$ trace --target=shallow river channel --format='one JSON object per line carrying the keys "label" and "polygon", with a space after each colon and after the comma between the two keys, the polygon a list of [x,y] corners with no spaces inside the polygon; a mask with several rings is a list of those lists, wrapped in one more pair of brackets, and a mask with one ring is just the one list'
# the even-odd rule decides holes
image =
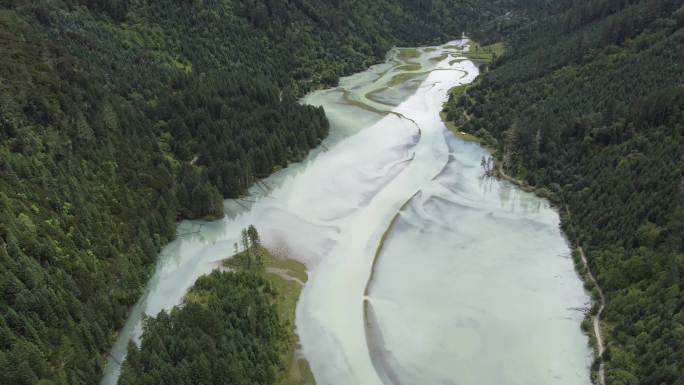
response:
{"label": "shallow river channel", "polygon": [[305,262],[310,274],[298,304],[296,322],[303,352],[319,385],[418,385],[441,384],[478,385],[590,385],[589,368],[592,358],[587,337],[579,330],[589,298],[574,270],[570,249],[560,230],[558,213],[546,201],[505,182],[484,176],[480,160],[489,153],[478,145],[457,139],[441,122],[439,113],[451,87],[472,82],[478,75],[478,67],[462,55],[469,41],[460,39],[441,46],[391,50],[385,62],[341,80],[339,87],[310,93],[301,102],[323,106],[331,123],[331,135],[301,163],[294,164],[257,183],[244,198],[226,201],[226,218],[215,222],[187,221],[179,223],[178,238],[162,250],[155,273],[112,350],[102,385],[115,385],[128,341],[140,339],[142,314],[154,315],[179,303],[194,281],[232,255],[242,228],[254,223],[265,246],[277,254]]}

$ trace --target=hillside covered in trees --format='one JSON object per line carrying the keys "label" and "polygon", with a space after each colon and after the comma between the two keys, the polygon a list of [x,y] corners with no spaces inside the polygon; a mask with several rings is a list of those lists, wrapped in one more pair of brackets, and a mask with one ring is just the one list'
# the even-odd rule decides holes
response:
{"label": "hillside covered in trees", "polygon": [[[335,83],[340,75],[349,74],[381,59],[392,45],[415,45],[460,36],[462,31],[487,26],[501,34],[514,27],[513,1],[439,0],[420,1],[312,0],[275,1],[267,0],[160,0],[1,0],[0,5],[0,384],[93,384],[99,380],[105,354],[150,275],[158,250],[174,236],[178,218],[216,218],[222,216],[222,198],[239,196],[256,179],[301,158],[327,134],[328,126],[323,110],[296,103],[305,91]],[[530,7],[542,2],[528,1]]]}
{"label": "hillside covered in trees", "polygon": [[451,99],[446,106],[448,117],[464,131],[478,136],[495,149],[505,172],[522,180],[560,205],[563,225],[572,241],[580,244],[588,253],[589,264],[605,294],[607,303],[602,326],[607,343],[606,360],[606,382],[611,385],[646,384],[684,384],[684,193],[684,7],[679,0],[599,0],[587,2],[564,1],[549,17],[541,19],[512,35],[507,44],[507,54],[495,63],[477,84]]}

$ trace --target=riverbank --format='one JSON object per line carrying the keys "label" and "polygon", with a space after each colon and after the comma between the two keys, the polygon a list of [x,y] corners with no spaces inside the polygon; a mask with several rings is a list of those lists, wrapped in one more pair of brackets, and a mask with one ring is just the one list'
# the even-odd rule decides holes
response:
{"label": "riverbank", "polygon": [[[585,321],[591,322],[592,327],[587,327],[582,324],[582,330],[587,334],[594,353],[594,363],[591,370],[592,381],[598,385],[605,385],[605,364],[603,359],[605,343],[601,331],[602,327],[601,316],[605,306],[605,299],[603,292],[589,266],[585,251],[579,243],[568,242],[572,245],[575,269],[585,284],[586,289],[591,292],[595,306],[585,313]],[[440,114],[441,119],[450,132],[463,141],[476,143],[487,150],[493,159],[493,166],[483,171],[489,176],[509,182],[524,191],[532,193],[541,198],[548,199],[559,211],[564,208],[566,216],[561,215],[561,228],[564,229],[570,226],[570,213],[568,207],[560,202],[555,195],[546,188],[532,186],[523,180],[509,175],[505,173],[503,163],[494,147],[488,145],[484,139],[472,134],[461,131],[459,126],[447,119],[447,113],[444,109]],[[465,85],[452,88],[449,92],[451,96],[457,96],[465,92],[470,85]],[[565,237],[570,238],[566,232]]]}
{"label": "riverbank", "polygon": [[250,253],[259,253],[262,263],[261,265],[247,264],[245,252],[238,253],[233,257],[224,261],[223,266],[236,271],[248,271],[258,274],[268,281],[278,291],[275,303],[279,319],[286,325],[289,333],[288,343],[281,353],[281,358],[284,365],[276,385],[315,385],[315,381],[308,362],[300,353],[301,345],[296,331],[295,318],[296,307],[302,289],[308,278],[305,265],[297,261],[280,257],[275,255],[265,248],[260,246]]}
{"label": "riverbank", "polygon": [[[477,41],[469,40],[468,47],[462,54],[464,58],[451,60],[450,64],[459,60],[470,60],[477,65],[480,72],[485,72],[490,64],[505,53],[505,46],[503,42],[498,42],[485,46],[481,46]],[[468,88],[472,87],[478,82],[476,82],[459,85],[448,90],[449,99],[443,105],[440,114],[442,121],[445,125],[455,136],[464,141],[477,143],[488,150],[492,155],[496,154],[496,149],[488,144],[484,139],[472,134],[461,131],[461,127],[454,122],[447,119],[447,112],[446,107],[448,102],[467,93]],[[464,112],[463,120],[467,120],[471,118]]]}

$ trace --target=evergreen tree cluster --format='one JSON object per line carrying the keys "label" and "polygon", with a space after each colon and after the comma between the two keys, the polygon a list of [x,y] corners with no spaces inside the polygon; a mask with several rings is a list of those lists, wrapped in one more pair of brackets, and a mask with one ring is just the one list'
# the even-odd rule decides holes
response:
{"label": "evergreen tree cluster", "polygon": [[144,327],[145,333],[140,348],[130,343],[119,384],[124,385],[189,385],[196,384],[217,385],[248,384],[275,384],[278,373],[284,369],[283,353],[290,342],[290,331],[279,317],[274,304],[277,294],[275,288],[264,278],[254,273],[214,272],[197,280],[182,307],[175,307],[170,313],[162,312],[154,318],[146,318]]}
{"label": "evergreen tree cluster", "polygon": [[241,231],[240,241],[242,248],[242,252],[237,253],[237,244],[235,245],[236,253],[237,254],[232,257],[239,260],[239,265],[245,269],[249,269],[253,268],[259,269],[263,268],[263,256],[262,254],[260,237],[257,230],[253,225],[250,225]]}
{"label": "evergreen tree cluster", "polygon": [[684,6],[680,0],[601,0],[597,1],[563,1],[546,16],[518,30],[507,42],[507,54],[494,63],[477,84],[451,99],[446,106],[448,117],[460,125],[462,130],[477,135],[494,148],[505,172],[524,181],[550,197],[561,209],[562,223],[569,237],[587,250],[590,266],[606,296],[604,328],[607,342],[606,363],[607,383],[611,385],[646,384],[684,384],[684,196]]}

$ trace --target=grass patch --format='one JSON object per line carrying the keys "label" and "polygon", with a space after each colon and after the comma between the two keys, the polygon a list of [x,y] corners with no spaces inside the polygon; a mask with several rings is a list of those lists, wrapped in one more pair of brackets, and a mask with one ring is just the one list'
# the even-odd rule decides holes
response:
{"label": "grass patch", "polygon": [[420,52],[415,48],[400,48],[398,57],[402,60],[406,60],[416,58],[420,56]]}
{"label": "grass patch", "polygon": [[307,360],[300,358],[293,354],[292,361],[285,372],[285,374],[281,380],[276,384],[281,385],[315,385],[315,381]]}
{"label": "grass patch", "polygon": [[368,105],[360,101],[353,99],[347,91],[345,91],[345,93],[343,97],[345,101],[348,105],[357,107],[370,112],[376,113],[382,115],[386,114],[388,112],[385,110],[381,110],[374,107]]}
{"label": "grass patch", "polygon": [[[242,271],[249,271],[257,273],[267,280],[277,289],[278,295],[275,305],[279,318],[288,325],[291,332],[291,340],[286,350],[283,354],[283,362],[287,363],[277,383],[279,385],[315,385],[315,381],[307,360],[298,356],[297,352],[301,347],[299,339],[295,331],[295,317],[296,307],[302,288],[302,283],[306,283],[308,278],[305,265],[295,260],[282,258],[274,255],[264,248],[259,246],[255,251],[253,249],[251,259],[255,258],[255,252],[260,254],[262,261],[262,265],[258,267],[253,260],[248,268],[247,260],[249,256],[244,252],[238,253],[232,258],[224,261],[223,265],[232,269]],[[287,277],[296,278],[298,282]],[[197,298],[196,301],[202,301],[202,298]]]}
{"label": "grass patch", "polygon": [[417,71],[421,69],[423,67],[419,64],[415,63],[408,63],[410,64],[405,64],[395,68],[397,69],[395,70],[402,71]]}
{"label": "grass patch", "polygon": [[470,47],[468,51],[464,53],[464,56],[468,57],[469,59],[482,61],[487,63],[491,63],[493,61],[497,58],[502,56],[505,51],[505,47],[503,42],[499,42],[488,45],[482,46],[478,42],[470,40]]}
{"label": "grass patch", "polygon": [[490,45],[485,46],[484,48],[491,51],[492,52],[498,57],[502,56],[505,52],[505,46],[503,42],[497,42]]}
{"label": "grass patch", "polygon": [[428,73],[426,72],[414,72],[410,73],[401,73],[393,76],[389,82],[389,86],[395,86],[422,75],[426,75]]}
{"label": "grass patch", "polygon": [[446,119],[447,114],[443,111],[439,113],[442,120],[445,125],[455,136],[464,141],[468,142],[472,142],[482,144],[482,140],[476,136],[468,133],[462,132],[458,126],[453,122]]}

